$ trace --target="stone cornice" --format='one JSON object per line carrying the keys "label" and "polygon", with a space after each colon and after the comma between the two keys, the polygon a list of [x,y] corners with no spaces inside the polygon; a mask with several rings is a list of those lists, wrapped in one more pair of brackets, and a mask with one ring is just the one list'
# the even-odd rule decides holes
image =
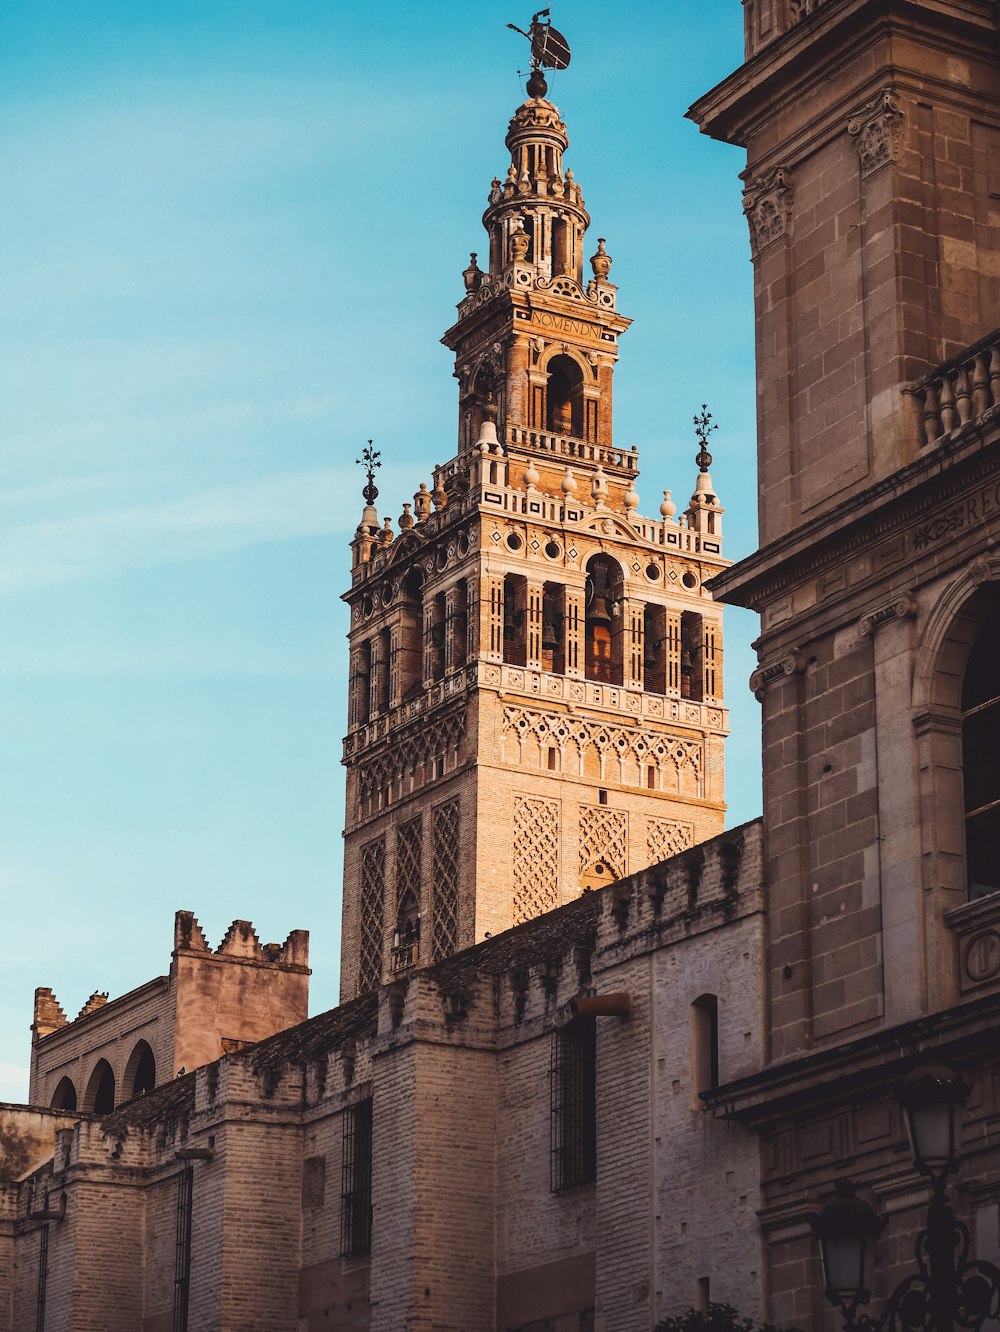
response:
{"label": "stone cornice", "polygon": [[842,68],[850,52],[903,25],[908,33],[945,43],[950,54],[977,55],[995,41],[996,30],[989,3],[943,4],[932,9],[913,0],[890,0],[877,6],[866,0],[824,0],[812,13],[757,50],[741,67],[694,103],[685,114],[712,138],[747,148],[751,132],[788,102],[799,98],[806,83],[811,86],[832,67]]}
{"label": "stone cornice", "polygon": [[[912,565],[914,554],[978,520],[978,510],[970,511],[970,499],[984,483],[1000,475],[1000,416],[994,412],[965,427],[957,444],[951,435],[913,462],[815,518],[804,523],[713,578],[708,586],[718,600],[759,611],[773,598],[827,568],[843,564],[852,553],[871,547],[875,539],[913,527],[903,560]],[[1000,504],[991,509],[1000,518]]]}
{"label": "stone cornice", "polygon": [[862,1090],[866,1100],[896,1087],[908,1070],[920,1062],[942,1062],[970,1072],[980,1068],[984,1057],[1000,1057],[1000,993],[992,993],[933,1015],[885,1029],[848,1043],[838,1044],[765,1068],[761,1072],[701,1094],[702,1099],[718,1118],[734,1119],[758,1129],[823,1108],[853,1104]]}

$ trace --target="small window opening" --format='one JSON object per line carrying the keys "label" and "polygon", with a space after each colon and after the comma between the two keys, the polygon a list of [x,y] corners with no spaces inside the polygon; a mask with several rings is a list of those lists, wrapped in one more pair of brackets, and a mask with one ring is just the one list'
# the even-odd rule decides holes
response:
{"label": "small window opening", "polygon": [[646,785],[648,789],[655,790],[657,785],[656,778],[656,767],[652,764],[648,764],[646,771]]}
{"label": "small window opening", "polygon": [[565,673],[565,589],[560,585],[546,582],[543,587],[542,612],[541,661],[542,669],[557,674]]}
{"label": "small window opening", "polygon": [[[424,575],[418,567],[408,573],[401,586],[400,618],[395,662],[390,663],[394,679],[393,698],[397,703],[407,701],[419,693],[422,688],[422,616]],[[388,695],[389,683],[387,671],[386,690]]]}
{"label": "small window opening", "polygon": [[526,662],[526,605],[527,591],[526,580],[523,576],[510,574],[505,577],[503,592],[503,660],[510,664],[524,666]]}
{"label": "small window opening", "polygon": [[692,1085],[692,1103],[697,1108],[704,1108],[699,1094],[719,1086],[719,1049],[718,998],[712,994],[704,994],[694,1001],[691,1007]]}
{"label": "small window opening", "polygon": [[[154,1089],[156,1075],[154,1054],[147,1042],[141,1041],[133,1052],[129,1062],[132,1073],[130,1089],[126,1084],[126,1089],[131,1097],[142,1095]],[[130,1070],[126,1070],[126,1076]]]}
{"label": "small window opening", "polygon": [[594,1181],[596,1176],[596,1024],[593,1018],[577,1018],[552,1034],[550,1071],[550,1188],[557,1192]]}
{"label": "small window opening", "polygon": [[393,942],[392,967],[394,971],[402,970],[416,963],[419,956],[419,950],[421,918],[418,899],[412,889],[407,889],[400,902],[397,914],[397,919]]}
{"label": "small window opening", "polygon": [[113,1071],[107,1061],[102,1059],[98,1063],[91,1076],[84,1107],[96,1114],[108,1114],[113,1111],[115,1104],[115,1079]]}
{"label": "small window opening", "polygon": [[608,792],[605,788],[600,788],[598,794],[599,804],[603,805],[607,805],[608,801]]}
{"label": "small window opening", "polygon": [[644,609],[643,674],[643,686],[646,691],[664,695],[667,691],[667,650],[668,646],[665,608],[647,605]]}
{"label": "small window opening", "polygon": [[557,771],[558,767],[558,752],[556,748],[550,746],[547,751],[547,767],[549,771]]}

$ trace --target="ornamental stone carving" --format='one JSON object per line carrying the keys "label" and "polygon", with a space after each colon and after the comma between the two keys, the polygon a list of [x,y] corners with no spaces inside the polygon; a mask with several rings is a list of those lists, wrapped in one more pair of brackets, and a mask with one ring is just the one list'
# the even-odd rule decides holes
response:
{"label": "ornamental stone carving", "polygon": [[911,594],[903,593],[875,607],[861,616],[858,623],[858,632],[861,637],[872,637],[876,629],[893,620],[914,618],[917,613],[917,603]]}
{"label": "ornamental stone carving", "polygon": [[895,93],[890,88],[882,91],[858,111],[848,122],[848,131],[854,139],[859,156],[862,177],[867,177],[892,161],[898,160],[901,142],[904,116]]}
{"label": "ornamental stone carving", "polygon": [[802,673],[805,668],[805,658],[799,650],[795,648],[792,652],[763,664],[750,675],[749,686],[758,700],[762,700],[768,686],[776,680]]}
{"label": "ornamental stone carving", "polygon": [[743,195],[743,207],[748,222],[752,255],[756,257],[762,250],[789,232],[791,224],[792,208],[792,174],[787,168],[777,167],[756,178],[746,171],[742,174],[745,184]]}

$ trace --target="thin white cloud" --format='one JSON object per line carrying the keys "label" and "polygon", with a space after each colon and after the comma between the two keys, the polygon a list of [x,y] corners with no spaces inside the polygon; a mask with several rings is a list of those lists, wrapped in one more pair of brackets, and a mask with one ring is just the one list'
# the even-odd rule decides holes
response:
{"label": "thin white cloud", "polygon": [[26,1104],[28,1097],[29,1071],[27,1067],[0,1061],[0,1102],[8,1102],[18,1104]]}
{"label": "thin white cloud", "polygon": [[241,485],[211,490],[159,504],[134,505],[59,520],[30,523],[11,529],[0,541],[0,594],[121,573],[132,569],[220,555],[250,546],[343,530],[354,524],[359,508],[357,477],[345,468],[328,468],[260,477]]}

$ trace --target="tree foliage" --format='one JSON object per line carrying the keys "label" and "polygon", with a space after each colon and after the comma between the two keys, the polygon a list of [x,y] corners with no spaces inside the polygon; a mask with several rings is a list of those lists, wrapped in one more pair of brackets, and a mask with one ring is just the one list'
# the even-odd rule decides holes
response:
{"label": "tree foliage", "polygon": [[[683,1314],[662,1319],[656,1326],[653,1332],[778,1332],[774,1325],[767,1323],[760,1323],[749,1317],[742,1317],[734,1307],[728,1304],[710,1303],[705,1311],[690,1308]],[[796,1328],[786,1328],[783,1332],[801,1332]]]}

